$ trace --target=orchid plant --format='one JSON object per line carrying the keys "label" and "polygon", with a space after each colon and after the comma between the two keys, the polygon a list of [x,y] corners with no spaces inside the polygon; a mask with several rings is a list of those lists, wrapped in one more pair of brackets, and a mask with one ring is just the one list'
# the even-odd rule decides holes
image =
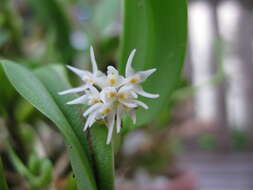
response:
{"label": "orchid plant", "polygon": [[87,118],[84,128],[84,132],[85,131],[94,124],[96,120],[106,119],[106,124],[108,128],[108,134],[106,143],[108,144],[111,142],[113,131],[115,124],[116,119],[116,129],[119,134],[121,127],[121,120],[124,114],[129,114],[135,124],[136,122],[136,116],[135,109],[140,106],[144,108],[144,109],[148,109],[148,106],[144,103],[138,100],[137,99],[139,95],[149,98],[157,98],[160,96],[157,94],[152,94],[144,91],[140,84],[146,80],[150,75],[156,71],[156,69],[150,69],[145,71],[135,72],[132,67],[132,63],[136,50],[132,50],[127,62],[126,66],[125,77],[121,76],[116,68],[112,66],[107,66],[107,75],[98,70],[97,64],[95,58],[93,49],[91,46],[90,50],[90,54],[92,66],[92,72],[81,70],[71,66],[66,66],[81,78],[84,83],[82,86],[66,90],[59,93],[61,95],[72,93],[83,92],[83,95],[71,101],[67,102],[67,104],[86,104],[90,106],[82,115]]}
{"label": "orchid plant", "polygon": [[[10,121],[15,117],[17,104],[15,89],[24,98],[27,105],[35,107],[51,121],[50,126],[56,126],[63,137],[74,176],[74,182],[79,190],[115,190],[115,175],[114,160],[117,151],[115,147],[120,148],[120,140],[124,141],[124,136],[128,131],[147,124],[160,116],[165,107],[169,107],[170,97],[178,81],[184,60],[187,32],[187,4],[185,0],[158,1],[149,1],[123,0],[123,13],[122,30],[120,36],[120,43],[110,47],[110,54],[116,55],[115,50],[119,46],[120,59],[114,60],[116,67],[109,65],[106,60],[106,73],[101,72],[98,68],[92,46],[90,50],[90,54],[92,69],[91,71],[74,68],[74,58],[79,52],[73,49],[69,39],[72,31],[67,19],[63,18],[66,11],[55,9],[68,6],[57,6],[58,1],[52,0],[44,0],[42,1],[29,1],[43,14],[49,14],[44,19],[44,25],[48,28],[48,20],[52,21],[48,31],[56,31],[57,42],[53,41],[52,44],[57,44],[57,56],[62,57],[62,64],[50,64],[45,60],[37,62],[44,62],[40,66],[18,63],[8,60],[0,60],[0,112]],[[13,153],[13,162],[18,171],[29,183],[43,188],[52,183],[52,173],[54,163],[50,163],[50,158],[40,161],[39,171],[33,172],[34,168],[30,169]],[[65,63],[67,68],[81,78],[81,85],[73,88],[68,79]],[[95,51],[100,49],[102,43],[97,38],[90,41],[96,45]],[[134,127],[130,128],[132,124],[125,120],[125,116],[129,116],[133,120]],[[0,184],[1,186],[2,171],[0,162]],[[15,59],[26,61],[25,56]],[[11,109],[13,115],[7,115]],[[19,127],[21,123],[17,123],[15,127]],[[40,121],[46,118],[40,116]],[[31,63],[30,56],[27,62]],[[105,4],[110,0],[104,0]],[[134,68],[141,70],[136,72]],[[14,106],[9,109],[10,104]],[[122,138],[117,138],[120,134]],[[3,190],[7,189],[0,186]]]}

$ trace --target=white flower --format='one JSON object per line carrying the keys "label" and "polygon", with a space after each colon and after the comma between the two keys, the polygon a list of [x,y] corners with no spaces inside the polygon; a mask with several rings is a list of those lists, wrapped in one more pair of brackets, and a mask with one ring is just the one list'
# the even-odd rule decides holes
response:
{"label": "white flower", "polygon": [[137,101],[138,95],[150,98],[156,98],[160,96],[157,94],[153,94],[145,92],[139,84],[143,82],[157,69],[152,69],[144,71],[135,72],[131,65],[135,54],[136,50],[132,51],[127,61],[125,77],[121,76],[117,70],[112,66],[107,66],[107,75],[103,74],[98,70],[93,51],[92,46],[90,50],[92,65],[92,72],[80,70],[70,66],[68,68],[80,76],[84,83],[82,86],[64,91],[59,93],[60,95],[79,92],[84,92],[84,94],[76,99],[66,103],[69,104],[86,104],[90,106],[82,115],[87,118],[86,122],[84,126],[84,131],[90,127],[98,120],[104,119],[108,128],[108,134],[106,143],[109,144],[112,138],[114,127],[116,126],[117,133],[119,133],[121,128],[121,123],[122,117],[127,114],[131,117],[134,123],[136,123],[136,115],[135,110],[140,106],[144,108],[144,109],[148,109],[148,106],[144,103],[138,100]]}
{"label": "white flower", "polygon": [[135,54],[136,50],[134,49],[131,53],[127,61],[125,73],[126,80],[125,78],[125,84],[132,85],[135,92],[140,95],[149,98],[157,98],[160,96],[157,94],[152,94],[144,91],[140,84],[141,83],[147,79],[150,75],[156,71],[156,69],[151,69],[144,71],[135,72],[133,68],[132,69],[132,64],[133,58]]}
{"label": "white flower", "polygon": [[62,95],[71,93],[75,93],[85,91],[85,89],[87,89],[89,85],[96,85],[100,87],[105,79],[106,78],[104,74],[100,71],[98,69],[95,58],[93,49],[94,48],[90,47],[90,54],[92,66],[92,72],[87,71],[85,70],[81,70],[74,67],[68,65],[67,67],[72,71],[79,76],[84,83],[85,84],[79,87],[60,92],[59,94]]}

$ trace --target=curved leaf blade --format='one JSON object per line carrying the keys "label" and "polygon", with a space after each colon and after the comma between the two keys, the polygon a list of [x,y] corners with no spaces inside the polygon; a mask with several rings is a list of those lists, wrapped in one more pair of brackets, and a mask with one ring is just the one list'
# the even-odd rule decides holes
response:
{"label": "curved leaf blade", "polygon": [[40,80],[31,72],[25,68],[11,61],[3,60],[1,63],[7,76],[12,84],[21,95],[56,124],[63,135],[66,141],[72,166],[77,179],[79,189],[95,190],[96,186],[94,178],[89,164],[88,157],[82,145],[65,115],[64,111],[59,107],[50,93]]}
{"label": "curved leaf blade", "polygon": [[[97,182],[98,189],[114,190],[114,157],[112,148],[112,144],[106,146],[107,130],[106,126],[101,124],[102,125],[94,125],[90,130],[90,141],[89,145],[92,152],[90,158],[93,162],[94,172]],[[59,72],[60,69],[64,67],[60,66],[59,67],[53,66],[49,67],[44,67],[35,71],[36,76],[41,80],[48,90],[54,97],[56,101],[61,108],[65,112],[67,116],[75,115],[75,117],[70,117],[69,120],[78,137],[80,138],[80,141],[82,141],[84,135],[83,131],[83,127],[82,122],[80,125],[81,118],[80,120],[72,119],[78,117],[82,118],[79,110],[78,114],[74,108],[78,105],[66,105],[66,102],[74,98],[75,97],[70,98],[66,95],[59,98],[57,93],[63,89],[67,89],[71,87],[68,85],[64,85],[59,81],[67,81],[65,76],[64,76],[62,71]],[[88,144],[85,140],[84,144]]]}
{"label": "curved leaf blade", "polygon": [[146,99],[142,98],[141,100],[148,104],[150,108],[148,111],[138,110],[137,125],[142,125],[152,120],[161,110],[164,104],[168,104],[170,96],[180,76],[185,54],[187,37],[187,5],[186,0],[173,0],[169,1],[157,0],[156,1],[150,0],[143,1],[129,0],[124,0],[124,26],[121,44],[121,58],[119,67],[122,74],[125,68],[126,60],[132,49],[137,48],[137,53],[132,66],[139,70],[143,70],[153,68],[157,68],[157,72],[152,75],[144,84],[144,89],[151,92],[160,94],[160,98],[158,100]]}

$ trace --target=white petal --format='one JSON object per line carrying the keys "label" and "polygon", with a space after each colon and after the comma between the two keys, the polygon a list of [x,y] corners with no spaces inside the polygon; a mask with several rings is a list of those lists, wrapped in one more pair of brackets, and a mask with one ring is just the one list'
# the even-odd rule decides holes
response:
{"label": "white petal", "polygon": [[146,92],[141,88],[135,88],[135,92],[142,96],[149,98],[158,98],[159,96],[159,94],[154,94]]}
{"label": "white petal", "polygon": [[135,92],[131,91],[130,92],[133,98],[136,98],[134,99],[138,98],[138,96]]}
{"label": "white petal", "polygon": [[110,74],[114,75],[118,75],[118,73],[119,73],[117,69],[110,65],[110,66],[107,67],[107,74],[109,75]]}
{"label": "white petal", "polygon": [[106,93],[103,89],[100,93],[100,98],[104,104],[105,103],[107,102]]}
{"label": "white petal", "polygon": [[150,75],[156,71],[156,69],[154,68],[152,69],[150,69],[145,71],[141,71],[135,74],[139,75],[141,80],[139,81],[141,82],[145,81]]}
{"label": "white petal", "polygon": [[96,82],[95,80],[96,85],[102,89],[108,86],[107,81],[107,77],[106,76],[102,76],[100,77],[96,77]]}
{"label": "white petal", "polygon": [[119,134],[121,127],[121,123],[122,109],[119,105],[117,108],[116,121],[117,134],[118,132]]}
{"label": "white petal", "polygon": [[97,75],[95,76],[100,77],[106,77],[106,75],[102,72],[99,70],[97,71]]}
{"label": "white petal", "polygon": [[86,131],[88,128],[89,127],[92,116],[93,115],[89,115],[89,116],[86,121],[83,131]]}
{"label": "white petal", "polygon": [[89,123],[89,127],[90,127],[95,123],[96,119],[97,112],[96,112],[92,114],[91,114]]}
{"label": "white petal", "polygon": [[82,86],[70,89],[57,93],[60,95],[63,95],[71,93],[75,93],[83,91],[88,88],[87,87],[85,84],[84,86]]}
{"label": "white petal", "polygon": [[83,114],[84,118],[85,117],[91,113],[92,112],[99,108],[102,104],[100,103],[96,103],[98,104],[95,104],[88,108]]}
{"label": "white petal", "polygon": [[88,71],[86,71],[78,69],[69,65],[67,65],[67,68],[74,72],[76,74],[81,78],[82,78],[86,75],[89,75],[91,73]]}
{"label": "white petal", "polygon": [[136,124],[136,114],[134,110],[131,110],[128,112],[134,124]]}
{"label": "white petal", "polygon": [[140,101],[136,100],[133,100],[131,101],[142,107],[145,109],[148,109],[148,106],[144,103]]}
{"label": "white petal", "polygon": [[91,45],[90,50],[90,54],[92,66],[92,69],[93,73],[97,73],[98,69],[95,58],[93,47]]}
{"label": "white petal", "polygon": [[115,113],[113,113],[109,115],[108,120],[108,134],[106,144],[110,144],[112,137],[113,131],[115,120]]}
{"label": "white petal", "polygon": [[117,88],[121,86],[125,83],[125,78],[119,75],[118,78],[117,84],[114,86]]}
{"label": "white petal", "polygon": [[88,99],[87,95],[84,95],[71,101],[67,102],[67,104],[86,104]]}
{"label": "white petal", "polygon": [[89,120],[87,118],[85,125],[83,129],[83,131],[86,131],[88,128],[89,124]]}
{"label": "white petal", "polygon": [[125,85],[121,87],[118,92],[120,93],[123,92],[129,91],[133,89],[133,86],[131,85]]}
{"label": "white petal", "polygon": [[89,84],[87,88],[90,89],[90,90],[92,94],[92,95],[97,96],[99,95],[99,91],[97,90],[98,89],[93,86]]}
{"label": "white petal", "polygon": [[135,108],[139,105],[134,102],[125,101],[119,100],[121,104],[122,104],[130,108]]}
{"label": "white petal", "polygon": [[[107,87],[103,89],[100,93],[100,99],[105,103],[109,103],[113,102],[116,98],[117,94],[116,88],[114,87]],[[106,96],[108,95],[106,94],[111,93],[115,95],[116,96],[110,97]]]}
{"label": "white petal", "polygon": [[132,67],[132,63],[134,55],[135,55],[136,49],[133,49],[129,57],[128,58],[126,66],[125,75],[127,77],[132,76],[134,73],[134,71]]}

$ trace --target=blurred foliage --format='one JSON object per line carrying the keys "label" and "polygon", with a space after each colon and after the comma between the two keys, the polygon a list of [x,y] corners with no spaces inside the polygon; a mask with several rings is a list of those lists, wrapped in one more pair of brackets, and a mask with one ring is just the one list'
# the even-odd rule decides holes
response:
{"label": "blurred foliage", "polygon": [[3,165],[1,157],[0,158],[0,189],[3,190],[8,190],[7,182],[6,181],[4,171]]}
{"label": "blurred foliage", "polygon": [[53,166],[51,162],[51,161],[46,158],[42,159],[39,159],[36,154],[31,155],[29,159],[28,166],[28,167],[25,166],[11,147],[12,146],[8,146],[8,151],[10,158],[12,162],[19,174],[25,177],[31,188],[32,189],[38,189],[46,187],[50,184],[52,180],[53,170]]}
{"label": "blurred foliage", "polygon": [[78,190],[77,187],[75,177],[74,179],[73,174],[70,174],[67,179],[67,183],[64,188],[63,190]]}
{"label": "blurred foliage", "polygon": [[148,91],[160,94],[159,100],[155,101],[151,99],[139,98],[153,108],[144,112],[141,110],[137,110],[137,126],[145,124],[151,121],[160,113],[163,106],[168,104],[170,100],[169,98],[175,87],[180,77],[180,73],[184,62],[184,57],[186,49],[187,31],[187,3],[185,0],[171,1],[154,1],[150,0],[146,1],[140,1],[130,0],[128,1],[124,1],[124,14],[123,18],[125,27],[123,29],[121,49],[121,58],[119,67],[122,74],[124,71],[126,62],[131,50],[135,48],[137,49],[136,56],[132,62],[135,69],[142,70],[153,68],[157,69],[156,73],[147,80],[144,85],[144,89]]}
{"label": "blurred foliage", "polygon": [[240,130],[233,130],[232,133],[232,144],[235,150],[242,151],[244,151],[248,149],[250,145],[250,142],[248,134],[244,131]]}
{"label": "blurred foliage", "polygon": [[56,0],[45,0],[41,1],[27,0],[33,11],[33,12],[38,18],[43,27],[49,31],[47,32],[53,31],[54,37],[54,45],[58,51],[60,59],[63,63],[69,63],[73,60],[74,50],[71,44],[70,38],[71,36],[71,25],[66,13],[68,13],[64,10],[62,5]]}
{"label": "blurred foliage", "polygon": [[218,146],[218,141],[215,135],[211,133],[206,133],[202,134],[198,139],[198,142],[201,148],[208,150],[215,150]]}
{"label": "blurred foliage", "polygon": [[0,13],[0,34],[1,32],[0,39],[0,52],[3,52],[5,56],[10,56],[8,57],[15,56],[21,54],[21,37],[22,33],[21,28],[21,21],[19,16],[14,6],[13,1],[5,0],[1,0]]}

